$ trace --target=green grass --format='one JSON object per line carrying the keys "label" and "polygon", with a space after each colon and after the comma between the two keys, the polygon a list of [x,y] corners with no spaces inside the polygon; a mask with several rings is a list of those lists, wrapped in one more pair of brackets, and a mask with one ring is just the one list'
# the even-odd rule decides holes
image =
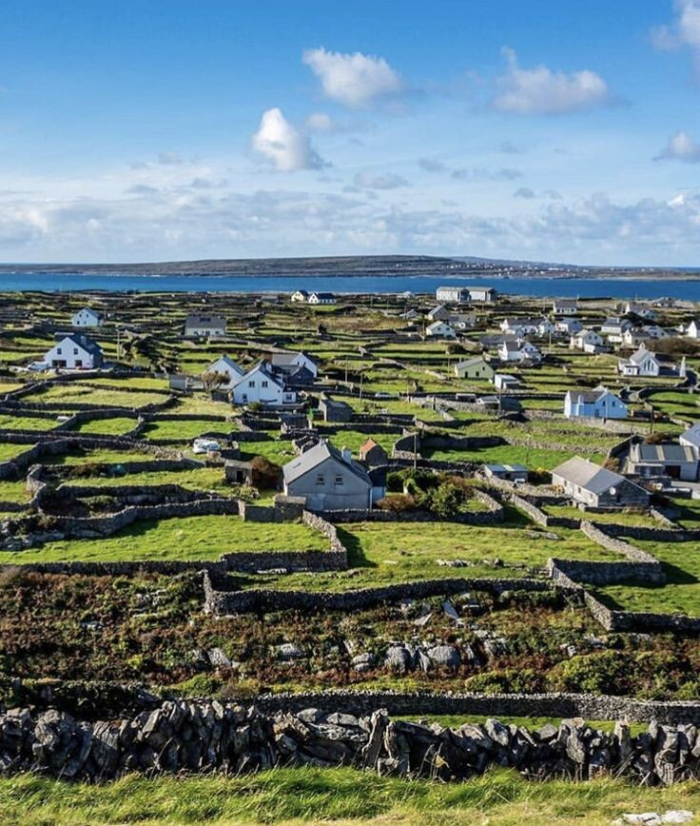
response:
{"label": "green grass", "polygon": [[142,438],[173,440],[188,442],[193,440],[204,433],[230,433],[235,427],[234,423],[223,421],[193,420],[188,419],[180,420],[157,420],[148,423],[142,433]]}
{"label": "green grass", "polygon": [[8,502],[24,504],[29,502],[31,497],[26,488],[26,484],[24,480],[16,481],[1,480],[0,483],[0,502]]}
{"label": "green grass", "polygon": [[596,589],[597,593],[602,596],[607,604],[620,610],[686,614],[692,616],[700,616],[700,542],[676,542],[672,543],[643,541],[630,539],[631,543],[656,557],[663,565],[667,580],[664,586],[632,582]]}
{"label": "green grass", "polygon": [[106,435],[122,435],[130,432],[136,427],[137,422],[134,418],[120,417],[113,418],[87,421],[79,423],[75,430],[76,432],[83,433]]}
{"label": "green grass", "polygon": [[[494,447],[460,451],[456,450],[439,450],[423,448],[420,453],[425,457],[431,459],[455,462],[525,464],[529,469],[538,468],[550,470],[573,456],[576,450],[564,451],[522,447],[513,445],[503,445]],[[594,461],[602,461],[604,454],[597,454],[586,457]]]}
{"label": "green grass", "polygon": [[235,410],[232,406],[225,402],[215,402],[203,394],[196,394],[191,396],[184,396],[178,399],[177,405],[169,409],[168,412],[176,413],[184,413],[198,415],[217,415],[224,416],[228,415]]}
{"label": "green grass", "polygon": [[136,393],[125,390],[107,388],[100,389],[76,382],[53,385],[47,390],[29,394],[25,399],[29,402],[61,402],[72,403],[76,402],[105,407],[122,407],[138,409],[152,404],[161,403],[167,399],[167,395],[160,393]]}
{"label": "green grass", "polygon": [[[532,533],[527,523],[483,527],[463,525],[454,522],[426,523],[360,523],[338,526],[339,535],[349,552],[351,571],[317,574],[312,577],[302,574],[242,578],[242,585],[266,583],[283,588],[350,590],[355,588],[380,586],[401,582],[452,577],[521,577],[531,575],[526,569],[493,567],[487,563],[498,558],[509,564],[543,568],[550,557],[558,556],[570,559],[601,561],[612,561],[619,558],[595,544],[579,531],[556,529],[556,539],[549,538],[542,532]],[[471,566],[455,568],[437,565],[437,560],[457,560],[469,561]]]}
{"label": "green grass", "polygon": [[136,485],[144,487],[159,485],[178,485],[191,490],[213,490],[224,491],[229,487],[225,480],[222,468],[204,468],[198,469],[175,471],[153,471],[129,474],[116,477],[105,476],[91,477],[79,477],[68,481],[71,487],[92,486],[111,488]]}
{"label": "green grass", "polygon": [[275,769],[236,777],[161,777],[150,779],[132,775],[105,785],[81,785],[26,774],[0,780],[0,806],[7,826],[66,826],[101,826],[118,823],[165,824],[239,824],[321,822],[415,824],[422,826],[452,826],[487,823],[491,826],[521,826],[525,823],[605,826],[624,813],[700,808],[700,784],[689,782],[665,788],[649,788],[608,778],[585,782],[554,780],[539,783],[527,781],[514,771],[497,769],[463,783],[445,784],[425,780],[411,781],[382,776],[349,768],[325,769],[307,767]]}
{"label": "green grass", "polygon": [[4,443],[0,442],[0,462],[10,461],[19,454],[31,449],[33,445],[20,444]]}
{"label": "green grass", "polygon": [[608,523],[633,527],[659,527],[659,523],[649,514],[641,512],[627,511],[603,512],[597,513],[593,512],[589,513],[572,506],[558,506],[548,505],[543,508],[546,514],[556,517],[565,517],[603,523]]}
{"label": "green grass", "polygon": [[44,418],[24,416],[15,416],[4,414],[0,416],[0,430],[27,430],[46,431],[54,429],[58,423],[55,417],[50,417]]}
{"label": "green grass", "polygon": [[0,563],[20,564],[63,561],[133,561],[156,560],[216,560],[223,554],[245,551],[324,551],[328,549],[328,539],[305,525],[296,523],[268,524],[245,522],[235,516],[195,516],[155,521],[138,522],[108,538],[75,540],[48,543],[42,547],[17,553],[0,551]]}

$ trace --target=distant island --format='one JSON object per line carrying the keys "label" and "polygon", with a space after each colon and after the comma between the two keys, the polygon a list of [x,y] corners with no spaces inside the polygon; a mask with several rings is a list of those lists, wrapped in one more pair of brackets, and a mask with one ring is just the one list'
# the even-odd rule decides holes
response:
{"label": "distant island", "polygon": [[700,268],[628,267],[585,266],[568,264],[471,257],[455,257],[416,255],[368,255],[359,256],[227,259],[213,259],[148,263],[109,264],[103,263],[77,264],[66,263],[48,264],[0,264],[0,274],[10,273],[109,275],[154,275],[227,277],[234,276],[269,277],[291,276],[332,277],[394,276],[399,277],[415,276],[476,277],[515,277],[649,279],[667,278],[697,280],[700,276]]}

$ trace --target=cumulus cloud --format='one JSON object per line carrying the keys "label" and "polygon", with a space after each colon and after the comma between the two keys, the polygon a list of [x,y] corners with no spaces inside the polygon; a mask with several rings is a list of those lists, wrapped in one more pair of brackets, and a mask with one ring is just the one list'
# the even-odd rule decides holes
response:
{"label": "cumulus cloud", "polygon": [[273,165],[275,169],[285,172],[312,169],[319,169],[327,165],[314,149],[308,136],[299,130],[286,119],[279,108],[272,108],[263,113],[259,127],[252,137],[252,146],[255,151]]}
{"label": "cumulus cloud", "polygon": [[177,153],[170,151],[165,152],[161,152],[158,156],[158,163],[162,165],[182,165],[184,161]]}
{"label": "cumulus cloud", "polygon": [[403,91],[405,86],[401,77],[387,62],[384,58],[363,54],[359,52],[349,53],[331,52],[322,47],[306,50],[303,54],[303,61],[320,80],[325,96],[349,108],[362,108],[396,95]]}
{"label": "cumulus cloud", "polygon": [[695,141],[684,131],[679,131],[671,137],[663,151],[657,156],[656,160],[677,160],[689,163],[696,163],[700,162],[700,144]]}
{"label": "cumulus cloud", "polygon": [[524,115],[532,114],[559,115],[576,112],[611,103],[612,95],[606,82],[600,75],[588,69],[567,73],[560,71],[554,71],[543,64],[530,69],[520,68],[514,49],[503,49],[507,64],[506,71],[497,80],[499,91],[491,104],[496,110]]}
{"label": "cumulus cloud", "polygon": [[700,51],[700,0],[675,0],[674,4],[675,12],[674,18],[671,24],[657,27],[652,30],[651,35],[652,44],[659,50],[671,50],[686,46]]}
{"label": "cumulus cloud", "polygon": [[365,171],[356,174],[354,178],[354,186],[359,189],[380,190],[387,190],[410,186],[410,183],[403,177],[399,175],[391,173],[381,173],[377,174]]}

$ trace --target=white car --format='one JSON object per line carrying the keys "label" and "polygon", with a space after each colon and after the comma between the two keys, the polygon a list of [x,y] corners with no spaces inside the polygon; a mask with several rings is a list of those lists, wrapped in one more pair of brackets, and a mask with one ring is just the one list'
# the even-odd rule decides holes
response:
{"label": "white car", "polygon": [[214,440],[206,438],[198,438],[194,440],[192,451],[196,454],[202,454],[212,452],[217,452],[221,450],[220,444]]}

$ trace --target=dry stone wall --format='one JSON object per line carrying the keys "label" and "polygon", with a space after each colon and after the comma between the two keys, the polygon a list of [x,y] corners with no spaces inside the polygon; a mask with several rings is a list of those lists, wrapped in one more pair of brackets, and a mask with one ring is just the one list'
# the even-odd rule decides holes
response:
{"label": "dry stone wall", "polygon": [[224,772],[230,774],[289,765],[311,765],[322,767],[354,766],[387,775],[460,782],[482,774],[493,766],[510,767],[533,779],[567,777],[582,780],[605,775],[625,776],[642,785],[670,784],[700,777],[698,729],[693,723],[671,725],[652,722],[646,732],[633,738],[627,723],[618,723],[613,734],[594,730],[580,720],[563,720],[558,728],[549,725],[535,731],[489,719],[482,725],[467,724],[458,729],[391,720],[385,710],[358,715],[343,711],[324,711],[317,707],[268,714],[254,707],[203,701],[175,700],[128,718],[89,721],[52,708],[34,715],[28,708],[9,709],[0,714],[0,770],[4,775],[30,771],[71,780],[106,781],[134,771],[147,774]]}

